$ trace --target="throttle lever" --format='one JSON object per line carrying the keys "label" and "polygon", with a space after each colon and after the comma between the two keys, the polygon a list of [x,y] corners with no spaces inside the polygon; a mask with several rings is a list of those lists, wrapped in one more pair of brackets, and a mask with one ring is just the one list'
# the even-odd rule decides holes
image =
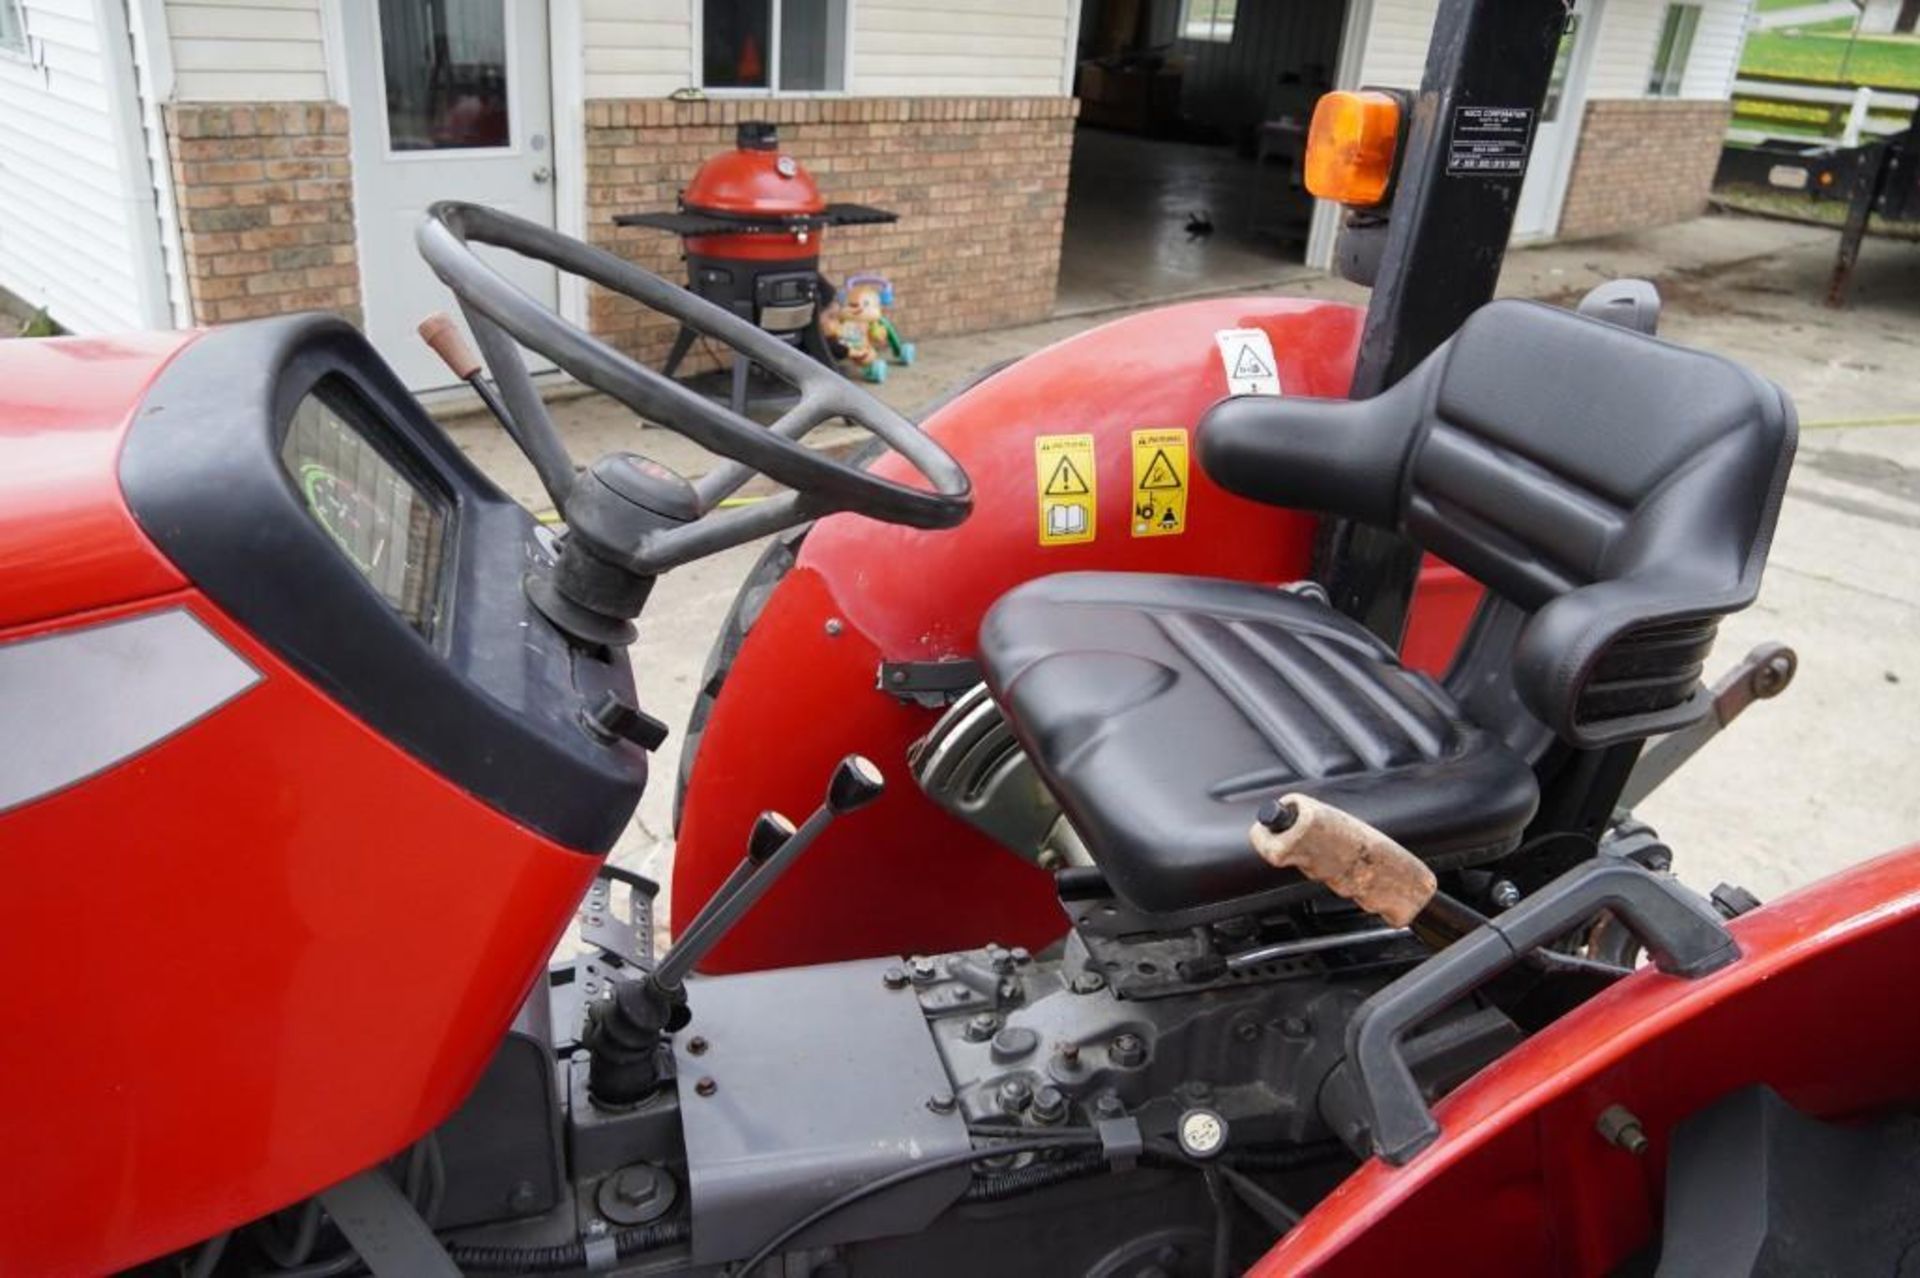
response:
{"label": "throttle lever", "polygon": [[519,438],[512,417],[498,391],[486,377],[483,363],[452,317],[443,311],[437,311],[422,319],[417,326],[418,335],[456,377],[470,386],[487,409],[515,439]]}

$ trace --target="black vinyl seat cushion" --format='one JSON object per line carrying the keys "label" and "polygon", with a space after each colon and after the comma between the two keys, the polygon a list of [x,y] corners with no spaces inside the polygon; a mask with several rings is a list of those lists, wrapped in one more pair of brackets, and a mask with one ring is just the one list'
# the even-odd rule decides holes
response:
{"label": "black vinyl seat cushion", "polygon": [[1538,804],[1537,783],[1527,762],[1471,721],[1429,677],[1406,669],[1371,633],[1326,606],[1270,587],[1213,579],[1126,573],[1077,573],[1035,579],[1001,598],[982,624],[981,649],[989,684],[1030,756],[1122,902],[1158,916],[1285,903],[1312,889],[1296,875],[1267,867],[1251,849],[1247,831],[1262,800],[1282,793],[1305,792],[1362,817],[1438,868],[1469,864],[1511,851]]}

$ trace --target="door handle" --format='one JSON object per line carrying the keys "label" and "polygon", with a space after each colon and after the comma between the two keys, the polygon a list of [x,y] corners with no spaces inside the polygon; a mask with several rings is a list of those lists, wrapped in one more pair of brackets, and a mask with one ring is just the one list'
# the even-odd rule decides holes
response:
{"label": "door handle", "polygon": [[533,180],[537,183],[548,183],[553,175],[550,166],[542,165],[535,168],[532,173]]}

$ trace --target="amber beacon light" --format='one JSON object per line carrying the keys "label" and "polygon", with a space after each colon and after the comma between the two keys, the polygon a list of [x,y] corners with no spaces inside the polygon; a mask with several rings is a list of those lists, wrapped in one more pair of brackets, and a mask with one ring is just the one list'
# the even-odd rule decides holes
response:
{"label": "amber beacon light", "polygon": [[1313,195],[1351,206],[1368,207],[1382,203],[1390,189],[1401,118],[1401,103],[1390,93],[1372,90],[1329,92],[1319,99],[1310,124],[1305,164],[1305,184]]}

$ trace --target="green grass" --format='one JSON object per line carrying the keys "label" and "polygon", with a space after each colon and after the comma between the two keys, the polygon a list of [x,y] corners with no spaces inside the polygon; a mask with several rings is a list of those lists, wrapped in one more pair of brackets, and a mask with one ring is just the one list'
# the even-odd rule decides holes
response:
{"label": "green grass", "polygon": [[1743,74],[1785,76],[1809,80],[1871,85],[1894,89],[1920,89],[1920,38],[1863,37],[1854,42],[1850,58],[1847,52],[1849,41],[1845,35],[1797,34],[1773,31],[1753,33],[1748,39],[1741,69]]}
{"label": "green grass", "polygon": [[[1838,199],[1818,199],[1806,194],[1753,185],[1729,185],[1715,188],[1712,199],[1721,206],[1763,216],[1837,228],[1844,224],[1848,211],[1846,201]],[[1877,217],[1870,219],[1870,233],[1898,239],[1920,240],[1920,227],[1912,223],[1888,223]]]}

